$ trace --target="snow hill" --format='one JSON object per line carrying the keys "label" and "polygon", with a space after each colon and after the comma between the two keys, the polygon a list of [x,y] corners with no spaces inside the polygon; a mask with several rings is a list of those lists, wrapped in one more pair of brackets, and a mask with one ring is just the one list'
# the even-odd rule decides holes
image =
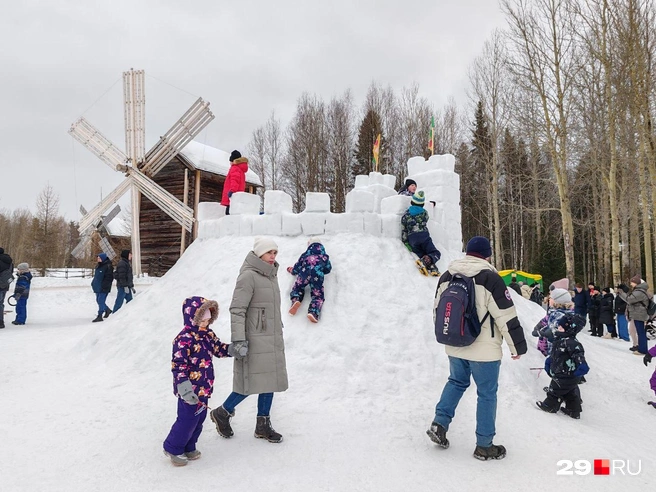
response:
{"label": "snow hill", "polygon": [[[342,234],[324,238],[324,244],[333,264],[333,272],[326,277],[326,300],[320,324],[312,326],[304,316],[307,300],[295,318],[283,313],[290,390],[275,395],[271,421],[285,439],[279,446],[253,438],[257,398],[249,398],[239,406],[232,424],[236,435],[228,441],[219,437],[208,418],[198,445],[204,456],[183,468],[173,468],[161,452],[162,443],[176,416],[170,369],[171,341],[182,326],[181,305],[186,296],[201,295],[218,300],[221,314],[213,327],[221,339],[229,341],[229,304],[239,268],[252,245],[252,236],[196,240],[167,275],[150,286],[139,286],[136,300],[102,323],[90,324],[96,308],[87,280],[72,283],[73,287],[49,287],[45,279],[36,279],[30,303],[30,324],[0,331],[0,371],[3,376],[0,403],[0,434],[4,451],[0,460],[0,491],[178,491],[182,490],[293,491],[554,490],[555,486],[599,491],[637,490],[654,482],[655,410],[644,403],[652,397],[648,382],[651,371],[627,351],[629,343],[581,336],[591,370],[582,392],[584,412],[580,421],[541,412],[535,405],[550,379],[530,369],[544,364],[529,331],[545,311],[512,293],[529,341],[529,354],[514,362],[506,351],[501,369],[496,442],[508,447],[507,459],[482,463],[471,457],[475,444],[475,386],[465,394],[449,433],[451,449],[438,449],[425,435],[449,369],[444,349],[434,339],[431,308],[437,279],[421,277],[399,240],[357,234]],[[642,472],[636,476],[556,476],[558,460],[629,460],[634,472],[639,459]],[[284,301],[294,278],[285,271],[305,249],[307,237],[275,237],[279,247],[279,281]],[[211,407],[219,406],[231,390],[232,360],[215,358],[217,380]]]}

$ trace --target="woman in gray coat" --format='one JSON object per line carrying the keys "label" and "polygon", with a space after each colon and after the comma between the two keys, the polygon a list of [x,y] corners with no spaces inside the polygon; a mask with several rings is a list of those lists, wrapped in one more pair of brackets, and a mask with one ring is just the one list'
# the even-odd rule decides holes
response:
{"label": "woman in gray coat", "polygon": [[645,327],[645,323],[649,318],[647,307],[651,297],[648,291],[648,284],[641,279],[640,275],[636,275],[630,279],[630,285],[632,290],[628,294],[619,289],[617,293],[621,298],[627,302],[627,318],[634,323],[638,340],[638,344],[637,349],[633,353],[637,355],[643,355],[647,353],[648,347]]}
{"label": "woman in gray coat", "polygon": [[236,406],[249,395],[258,394],[258,410],[255,437],[266,439],[270,442],[278,443],[282,441],[282,436],[271,427],[270,412],[274,392],[281,392],[287,390],[288,386],[280,305],[281,301],[277,275],[279,265],[275,260],[278,250],[276,243],[271,238],[255,238],[253,250],[249,252],[242,266],[237,280],[230,307],[232,339],[235,355],[233,374],[233,391],[221,406],[211,411],[210,418],[215,423],[217,431],[222,437],[229,438],[234,434],[230,424]]}

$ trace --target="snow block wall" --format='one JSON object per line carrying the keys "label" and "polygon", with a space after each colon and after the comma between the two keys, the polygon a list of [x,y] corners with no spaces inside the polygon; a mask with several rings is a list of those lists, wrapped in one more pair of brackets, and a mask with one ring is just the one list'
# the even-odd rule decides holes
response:
{"label": "snow block wall", "polygon": [[[234,193],[231,198],[230,215],[224,216],[224,208],[208,203],[199,203],[199,238],[213,238],[227,236],[251,236],[262,235],[285,236],[303,236],[329,235],[343,233],[360,233],[382,237],[401,238],[400,218],[410,205],[410,197],[397,195],[394,176],[373,172],[368,175],[356,176],[354,189],[346,195],[346,212],[342,214],[331,213],[329,194],[312,192],[306,194],[306,207],[302,213],[292,213],[292,198],[284,192],[275,190],[265,191],[263,208],[259,196],[247,193]],[[417,189],[426,192],[425,208],[430,216],[429,229],[436,246],[442,251],[462,251],[459,177],[454,171],[455,159],[452,154],[431,156],[427,161],[422,157],[413,157],[407,162],[408,177],[417,182]]]}

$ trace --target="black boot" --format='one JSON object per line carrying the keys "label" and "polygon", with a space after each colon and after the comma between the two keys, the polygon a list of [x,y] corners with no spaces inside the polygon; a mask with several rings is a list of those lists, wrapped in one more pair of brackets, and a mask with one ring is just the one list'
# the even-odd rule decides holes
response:
{"label": "black boot", "polygon": [[563,407],[560,408],[560,411],[565,414],[574,419],[580,419],[580,411],[575,411],[567,408],[563,406]]}
{"label": "black boot", "polygon": [[102,322],[103,320],[102,316],[101,314],[97,314],[99,315],[93,320],[91,321],[95,323],[96,322]]}
{"label": "black boot", "polygon": [[535,403],[540,409],[548,413],[557,413],[558,409],[559,408],[555,408],[555,409],[551,407],[547,404],[543,402],[539,401]]}
{"label": "black boot", "polygon": [[267,440],[273,443],[280,443],[284,437],[278,433],[272,428],[269,416],[257,416],[257,421],[256,428],[254,434],[255,438],[262,438]]}
{"label": "black boot", "polygon": [[430,429],[426,431],[427,434],[431,440],[436,444],[445,449],[449,447],[450,443],[446,437],[446,429],[441,425],[435,422],[434,421],[431,425]]}
{"label": "black boot", "polygon": [[234,412],[229,414],[222,405],[210,412],[210,418],[215,425],[217,431],[221,436],[225,438],[231,438],[234,434],[230,424],[230,419],[234,416]]}
{"label": "black boot", "polygon": [[488,447],[482,447],[477,445],[473,454],[474,457],[480,460],[503,459],[506,455],[506,450],[504,446],[500,445],[492,445]]}
{"label": "black boot", "polygon": [[109,315],[112,314],[112,310],[108,308],[106,308],[104,314],[104,318],[108,318]]}

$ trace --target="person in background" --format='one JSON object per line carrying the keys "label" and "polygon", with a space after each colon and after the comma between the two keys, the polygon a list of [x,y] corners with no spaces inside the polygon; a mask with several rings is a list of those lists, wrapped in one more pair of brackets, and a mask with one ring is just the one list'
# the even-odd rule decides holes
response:
{"label": "person in background", "polygon": [[533,283],[531,287],[531,291],[530,300],[541,306],[543,306],[542,305],[544,301],[544,294],[543,294],[539,284],[537,283]]}
{"label": "person in background", "polygon": [[5,328],[4,319],[4,301],[11,282],[13,279],[13,260],[9,255],[5,253],[3,248],[0,247],[0,329]]}
{"label": "person in background", "polygon": [[117,294],[113,309],[114,314],[120,309],[124,300],[128,304],[133,298],[133,293],[137,292],[134,289],[132,265],[131,266],[132,253],[127,249],[122,251],[115,273],[117,289]]}
{"label": "person in background", "polygon": [[627,295],[629,291],[628,285],[621,283],[616,288],[616,294],[614,301],[614,310],[617,322],[617,329],[619,338],[625,341],[630,341],[628,327],[628,322],[626,316],[627,303],[617,293],[621,290]]}
{"label": "person in background", "polygon": [[637,336],[637,347],[632,351],[636,355],[646,355],[648,350],[645,324],[649,318],[647,307],[652,296],[648,292],[648,284],[642,279],[640,275],[636,275],[630,279],[631,292],[627,294],[622,291],[618,291],[618,295],[627,302],[627,318],[634,323],[635,329]]}
{"label": "person in background", "polygon": [[531,294],[531,286],[530,288],[526,282],[520,281],[519,283],[521,294],[526,299],[530,300]]}
{"label": "person in background", "polygon": [[27,318],[27,303],[29,296],[32,277],[28,263],[21,263],[17,265],[18,275],[13,296],[16,300],[16,316],[12,324],[17,325],[25,325]]}
{"label": "person in background", "polygon": [[573,298],[574,306],[574,312],[579,315],[586,317],[588,309],[589,301],[589,292],[583,289],[583,284],[577,281]]}
{"label": "person in background", "polygon": [[511,277],[511,281],[509,285],[507,286],[511,289],[512,289],[520,295],[522,295],[521,288],[517,281],[516,275],[513,274]]}
{"label": "person in background", "polygon": [[590,290],[590,300],[588,312],[591,335],[597,337],[603,337],[603,325],[600,321],[601,303],[601,295],[598,287],[592,286]]}
{"label": "person in background", "polygon": [[223,186],[223,190],[221,204],[226,207],[226,215],[229,215],[230,201],[233,194],[237,192],[245,192],[245,177],[248,170],[248,159],[242,156],[240,152],[236,150],[233,150],[229,159],[231,165]]}
{"label": "person in background", "polygon": [[96,295],[96,300],[98,307],[98,313],[96,318],[91,322],[103,322],[103,317],[107,318],[113,311],[107,306],[106,301],[108,294],[110,293],[113,281],[113,270],[112,263],[106,253],[100,253],[97,257],[97,264],[91,286],[93,291]]}
{"label": "person in background", "polygon": [[599,325],[605,325],[608,333],[602,336],[605,338],[617,338],[617,335],[615,325],[614,302],[614,297],[609,288],[610,287],[602,288],[602,295],[600,307]]}
{"label": "person in background", "polygon": [[416,191],[417,185],[415,181],[411,179],[406,179],[404,185],[399,189],[398,194],[399,195],[408,196],[412,197]]}

